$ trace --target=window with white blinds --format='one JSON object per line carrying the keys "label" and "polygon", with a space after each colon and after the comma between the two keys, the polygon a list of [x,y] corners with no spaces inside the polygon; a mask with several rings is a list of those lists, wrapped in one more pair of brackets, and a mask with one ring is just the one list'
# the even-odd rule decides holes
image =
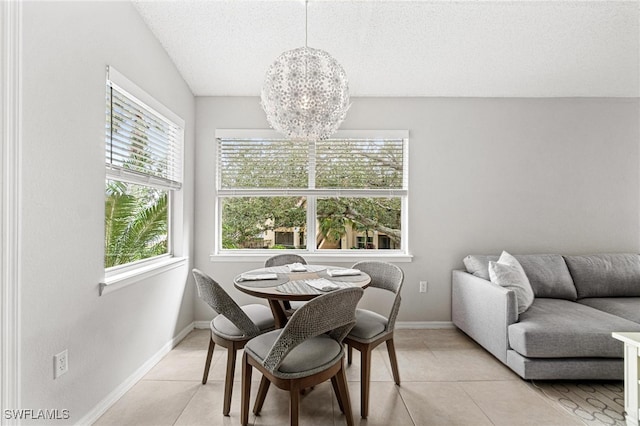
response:
{"label": "window with white blinds", "polygon": [[407,255],[408,145],[408,131],[339,131],[329,140],[305,142],[287,140],[273,131],[219,129],[216,133],[217,197],[217,251],[254,249],[295,249],[306,252],[335,251],[344,254],[346,249],[370,249],[392,251]]}
{"label": "window with white blinds", "polygon": [[174,192],[182,187],[184,121],[112,67],[107,67],[106,92],[105,159],[106,168],[105,191],[105,229],[104,266],[109,276],[126,271],[142,268],[152,262],[172,255],[171,230],[180,228],[171,226],[172,209],[182,209],[181,201],[175,202]]}
{"label": "window with white blinds", "polygon": [[105,159],[108,178],[167,189],[180,189],[182,181],[184,121],[178,117],[136,86],[113,68],[108,67],[106,104],[107,116],[105,131]]}

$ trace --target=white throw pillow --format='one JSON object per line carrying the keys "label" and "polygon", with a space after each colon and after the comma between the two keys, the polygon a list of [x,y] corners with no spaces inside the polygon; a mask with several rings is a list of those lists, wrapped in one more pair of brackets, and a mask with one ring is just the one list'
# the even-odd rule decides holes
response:
{"label": "white throw pillow", "polygon": [[527,276],[519,262],[511,255],[504,250],[497,262],[490,261],[488,266],[491,283],[492,282],[515,292],[517,301],[518,314],[525,312],[532,304],[534,300],[534,294]]}

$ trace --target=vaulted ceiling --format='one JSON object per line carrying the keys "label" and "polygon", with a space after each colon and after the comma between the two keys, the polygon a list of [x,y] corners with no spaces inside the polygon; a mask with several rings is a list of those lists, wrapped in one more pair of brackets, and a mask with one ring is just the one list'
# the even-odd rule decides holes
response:
{"label": "vaulted ceiling", "polygon": [[307,26],[305,32],[305,2],[301,0],[167,0],[163,1],[131,0],[143,19],[161,43],[196,96],[258,96],[266,71],[275,58],[284,51],[305,45],[306,34],[309,46],[326,50],[342,64],[349,77],[351,96],[542,97],[571,97],[575,96],[636,97],[640,95],[640,1],[535,1],[315,0],[307,2]]}

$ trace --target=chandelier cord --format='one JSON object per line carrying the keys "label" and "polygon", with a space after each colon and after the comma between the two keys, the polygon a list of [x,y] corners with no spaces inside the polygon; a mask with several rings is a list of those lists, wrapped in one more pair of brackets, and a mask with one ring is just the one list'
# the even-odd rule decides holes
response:
{"label": "chandelier cord", "polygon": [[308,0],[305,0],[305,47],[308,47]]}

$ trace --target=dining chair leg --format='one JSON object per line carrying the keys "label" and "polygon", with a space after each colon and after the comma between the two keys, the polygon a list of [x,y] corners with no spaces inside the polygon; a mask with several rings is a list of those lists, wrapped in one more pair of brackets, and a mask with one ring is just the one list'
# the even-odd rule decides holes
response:
{"label": "dining chair leg", "polygon": [[361,350],[361,417],[366,419],[368,415],[369,401],[370,379],[371,365],[371,347],[366,347]]}
{"label": "dining chair leg", "polygon": [[344,407],[343,411],[345,415],[348,426],[353,426],[354,424],[352,410],[346,376],[344,368],[344,361],[342,361],[340,370],[338,372],[335,377],[339,390],[339,392],[342,397],[342,407]]}
{"label": "dining chair leg", "polygon": [[395,383],[399,386],[400,384],[400,379],[398,366],[394,343],[393,338],[386,341],[387,351],[389,355],[392,371]]}
{"label": "dining chair leg", "polygon": [[343,398],[341,394],[340,389],[338,385],[337,378],[338,377],[334,376],[331,379],[332,386],[340,409],[342,413],[344,413]]}
{"label": "dining chair leg", "polygon": [[347,357],[348,365],[350,365],[352,364],[353,350],[352,346],[347,344]]}
{"label": "dining chair leg", "polygon": [[262,408],[269,388],[271,383],[264,375],[261,380],[253,410],[254,414],[259,414]]}
{"label": "dining chair leg", "polygon": [[233,386],[235,369],[236,355],[236,349],[234,344],[232,347],[229,347],[227,353],[227,361],[225,383],[223,415],[228,417],[230,410],[231,401]]}
{"label": "dining chair leg", "polygon": [[207,383],[212,357],[214,350],[215,345],[214,341],[210,337],[210,339],[207,356],[205,364],[205,367],[203,375],[202,382],[203,385]]}
{"label": "dining chair leg", "polygon": [[249,363],[247,358],[247,354],[245,353],[242,360],[242,383],[241,406],[241,425],[244,426],[248,425],[249,404],[251,385],[252,367]]}
{"label": "dining chair leg", "polygon": [[298,426],[299,418],[299,410],[300,390],[298,382],[295,380],[293,380],[289,393],[290,393],[290,426]]}

